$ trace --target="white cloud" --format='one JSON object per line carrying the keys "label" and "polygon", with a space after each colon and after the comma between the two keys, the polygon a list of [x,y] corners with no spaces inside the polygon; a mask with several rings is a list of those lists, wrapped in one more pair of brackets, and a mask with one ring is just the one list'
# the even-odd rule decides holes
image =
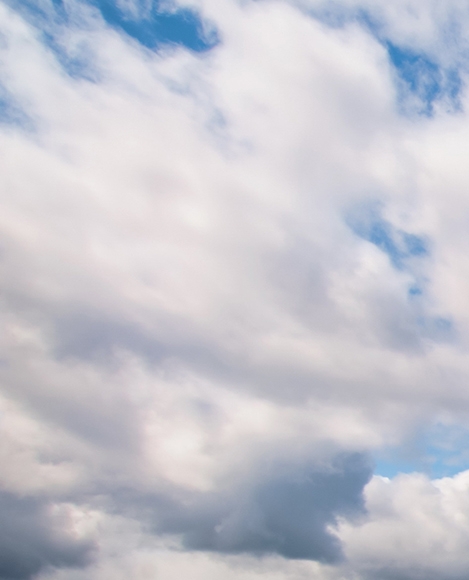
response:
{"label": "white cloud", "polygon": [[[105,24],[97,11],[73,1],[66,8],[74,15],[68,25],[48,22],[57,44],[89,69],[84,77],[69,75],[36,28],[8,7],[1,7],[2,40],[0,62],[5,96],[23,115],[1,125],[0,251],[3,334],[1,340],[2,491],[38,514],[56,504],[84,531],[71,557],[48,545],[51,557],[41,579],[183,577],[360,579],[377,572],[411,579],[419,573],[461,575],[465,565],[465,473],[435,482],[415,473],[388,481],[375,476],[364,490],[369,514],[361,513],[360,493],[369,476],[365,456],[385,446],[407,443],[417,430],[443,415],[452,423],[467,418],[466,195],[466,96],[461,93],[462,110],[448,114],[444,101],[435,101],[433,117],[401,115],[395,70],[384,45],[358,20],[333,28],[286,2],[206,1],[196,4],[218,29],[221,45],[199,56],[174,46],[152,53]],[[463,58],[453,46],[440,55],[444,24],[457,13],[454,2],[442,20],[433,5],[341,2],[336,11],[362,7],[376,12],[390,41],[408,46],[409,30],[416,32],[411,47],[448,66],[462,67]],[[349,216],[371,208],[388,229],[372,235],[354,232]],[[391,241],[403,244],[407,234],[426,240],[430,251],[393,261]],[[347,560],[330,565],[287,558],[341,559],[332,534],[339,534]],[[69,568],[84,565],[98,539],[100,548],[90,568]],[[24,577],[40,570],[34,563]]]}
{"label": "white cloud", "polygon": [[421,474],[400,475],[391,481],[385,478],[376,477],[369,485],[366,492],[369,515],[366,522],[358,526],[344,525],[341,531],[351,561],[367,576],[374,577],[378,574],[384,577],[401,578],[436,577],[463,578],[467,570],[467,559],[468,505],[467,501],[468,475],[467,470],[454,477],[431,481]]}

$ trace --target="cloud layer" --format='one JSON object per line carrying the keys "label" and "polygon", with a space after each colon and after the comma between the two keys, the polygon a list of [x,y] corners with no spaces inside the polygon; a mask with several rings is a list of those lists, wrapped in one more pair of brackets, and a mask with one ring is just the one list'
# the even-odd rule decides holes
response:
{"label": "cloud layer", "polygon": [[[467,458],[463,450],[468,414],[468,253],[466,43],[463,32],[469,15],[463,3],[337,1],[271,1],[199,0],[191,2],[44,2],[33,5],[27,2],[0,5],[0,117],[1,181],[0,246],[2,333],[0,337],[0,519],[0,579],[95,580],[130,578],[278,579],[463,578],[467,569]],[[379,470],[382,456],[395,467],[391,479]]]}

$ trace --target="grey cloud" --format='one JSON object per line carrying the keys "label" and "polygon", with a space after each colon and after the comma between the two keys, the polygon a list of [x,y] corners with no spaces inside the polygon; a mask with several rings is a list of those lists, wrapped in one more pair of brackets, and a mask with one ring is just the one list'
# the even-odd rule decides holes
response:
{"label": "grey cloud", "polygon": [[423,563],[421,567],[400,565],[384,567],[376,566],[376,568],[366,570],[363,574],[364,580],[374,580],[378,578],[382,580],[466,580],[468,571],[459,569],[455,570],[446,569],[444,573],[433,569]]}
{"label": "grey cloud", "polygon": [[157,361],[169,355],[169,349],[156,339],[149,336],[145,336],[145,332],[134,324],[115,319],[91,308],[78,308],[56,318],[56,345],[55,352],[59,359],[65,357],[73,357],[85,359],[101,359],[111,357],[114,348],[124,348],[138,352],[151,360]]}
{"label": "grey cloud", "polygon": [[362,490],[371,477],[371,466],[365,455],[359,454],[340,454],[328,467],[309,464],[300,467],[289,465],[277,466],[276,472],[267,474],[259,481],[239,487],[227,494],[201,494],[179,501],[160,499],[152,504],[157,519],[156,532],[161,533],[174,533],[182,535],[183,543],[188,549],[213,551],[224,553],[244,553],[261,554],[276,553],[291,559],[307,559],[330,563],[338,562],[344,559],[340,542],[327,528],[335,524],[337,516],[352,517],[365,513]]}
{"label": "grey cloud", "polygon": [[70,358],[84,360],[102,364],[106,361],[113,362],[116,349],[123,349],[137,354],[151,364],[160,364],[167,360],[175,357],[185,360],[204,369],[216,369],[225,370],[222,361],[222,353],[217,352],[217,347],[193,327],[192,323],[177,316],[170,316],[162,312],[152,312],[146,328],[139,322],[127,320],[118,313],[107,314],[95,308],[75,305],[59,315],[51,311],[51,318],[54,317],[54,354],[58,360]]}
{"label": "grey cloud", "polygon": [[0,579],[5,580],[28,580],[47,567],[83,567],[89,563],[93,548],[90,542],[76,539],[68,533],[65,522],[53,517],[48,511],[46,502],[32,498],[19,498],[3,491],[0,495]]}
{"label": "grey cloud", "polygon": [[[300,401],[316,390],[315,384],[324,385],[325,377],[312,375],[311,371],[305,372],[290,365],[273,370],[262,365],[257,365],[247,357],[231,352],[213,338],[194,326],[191,321],[159,312],[150,320],[146,329],[136,322],[120,322],[115,315],[107,315],[90,307],[77,306],[57,315],[51,312],[49,317],[54,321],[53,355],[59,361],[75,359],[102,365],[115,365],[115,351],[121,349],[134,353],[151,366],[162,368],[171,367],[177,360],[183,366],[194,370],[221,383],[234,381],[249,392],[275,399]],[[117,431],[110,429],[114,421],[109,417],[109,435],[101,439],[117,441],[123,437],[122,416],[117,422]],[[71,419],[67,415],[67,425],[71,426],[79,420],[73,407]],[[108,427],[100,423],[96,428],[100,433]],[[288,382],[289,388],[284,388]]]}

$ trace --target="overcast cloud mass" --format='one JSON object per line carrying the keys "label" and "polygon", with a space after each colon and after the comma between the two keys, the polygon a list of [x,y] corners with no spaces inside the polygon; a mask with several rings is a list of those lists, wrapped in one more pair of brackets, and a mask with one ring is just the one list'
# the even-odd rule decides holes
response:
{"label": "overcast cloud mass", "polygon": [[467,580],[469,545],[469,3],[457,0],[7,0],[0,4],[0,317],[0,580]]}

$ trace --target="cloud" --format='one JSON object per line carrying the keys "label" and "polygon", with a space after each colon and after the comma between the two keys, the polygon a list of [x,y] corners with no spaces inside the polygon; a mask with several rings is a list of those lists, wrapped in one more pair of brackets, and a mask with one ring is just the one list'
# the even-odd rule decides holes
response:
{"label": "cloud", "polygon": [[94,547],[91,542],[75,537],[68,521],[66,512],[57,510],[55,514],[52,506],[48,506],[46,502],[31,498],[19,498],[10,493],[2,492],[0,496],[0,515],[2,522],[2,529],[0,535],[0,578],[7,580],[22,580],[29,579],[35,576],[45,568],[54,567],[84,567],[89,564],[92,551]]}
{"label": "cloud", "polygon": [[466,511],[467,472],[463,472],[452,478],[447,478],[431,481],[424,475],[416,473],[398,476],[393,480],[377,477],[367,487],[367,505],[370,517],[368,521],[359,527],[344,526],[343,531],[350,558],[362,568],[364,577],[402,578],[410,580],[424,576],[430,578],[445,577],[458,580],[464,577],[467,569],[467,521],[463,515]]}
{"label": "cloud", "polygon": [[229,495],[209,494],[189,499],[179,504],[159,505],[155,511],[159,530],[182,534],[183,543],[187,548],[228,553],[279,554],[287,558],[316,560],[326,562],[336,562],[342,559],[341,547],[336,536],[328,531],[339,516],[355,516],[363,512],[362,491],[370,476],[370,467],[365,457],[349,455],[336,458],[330,466],[302,465],[298,467],[289,465],[275,466],[272,472],[263,473],[260,480],[248,481],[238,489],[230,490]]}
{"label": "cloud", "polygon": [[[0,143],[5,170],[0,173],[1,363],[2,460],[0,505],[15,541],[8,577],[51,579],[174,577],[171,566],[191,577],[255,578],[259,576],[329,580],[378,574],[406,578],[448,574],[456,579],[464,568],[465,474],[434,482],[421,474],[371,479],[371,457],[390,447],[409,446],[433,423],[463,425],[467,420],[467,134],[464,40],[457,31],[447,45],[450,23],[467,17],[458,3],[398,2],[239,2],[224,0],[169,4],[93,4],[72,0],[63,4],[1,6],[2,117]],[[81,524],[55,520],[54,506],[82,513]],[[432,555],[426,561],[416,539],[430,521],[423,545]],[[433,544],[444,550],[444,566],[433,557]],[[86,519],[92,531],[73,536]],[[216,37],[202,34],[204,26],[217,31]],[[409,539],[400,559],[400,537]]]}

